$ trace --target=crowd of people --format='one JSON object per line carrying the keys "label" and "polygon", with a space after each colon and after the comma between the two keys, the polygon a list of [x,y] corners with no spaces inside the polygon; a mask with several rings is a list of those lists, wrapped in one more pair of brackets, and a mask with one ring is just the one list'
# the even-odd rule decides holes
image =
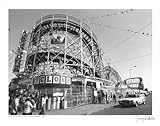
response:
{"label": "crowd of people", "polygon": [[34,90],[32,93],[30,90],[24,89],[17,89],[16,91],[10,94],[9,95],[9,114],[13,115],[17,115],[19,113],[23,113],[23,115],[32,115],[33,111],[35,111],[37,107],[37,103],[39,102],[39,95],[38,91]]}
{"label": "crowd of people", "polygon": [[94,88],[93,95],[92,103],[95,104],[97,103],[102,104],[102,103],[107,104],[112,102],[117,103],[117,99],[116,94],[111,94],[113,93],[108,94],[108,93],[103,91],[103,90],[98,91],[95,89]]}
{"label": "crowd of people", "polygon": [[[38,114],[43,115],[45,114],[45,105],[47,100],[47,96],[40,97],[39,94],[40,93],[30,93],[23,91],[23,93],[17,93],[10,95],[9,100],[9,114],[13,115],[17,115],[18,113],[22,113],[24,115],[32,115],[33,112],[38,109],[38,110],[41,109],[40,113]],[[108,93],[102,90],[97,90],[95,87],[92,91],[92,104],[108,104],[112,102],[112,103],[116,103],[118,99],[117,98],[116,94],[112,93]]]}
{"label": "crowd of people", "polygon": [[19,113],[17,112],[22,112],[24,116],[25,115],[32,115],[32,113],[36,108],[36,102],[35,97],[34,97],[31,95],[27,96],[25,95],[21,96],[23,95],[18,95],[14,96],[10,96],[9,101],[9,113],[12,115],[16,115]]}

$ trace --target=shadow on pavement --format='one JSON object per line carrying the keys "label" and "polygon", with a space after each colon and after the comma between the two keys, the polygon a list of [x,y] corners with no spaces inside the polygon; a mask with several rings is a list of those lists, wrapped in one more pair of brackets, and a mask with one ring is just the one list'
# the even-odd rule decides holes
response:
{"label": "shadow on pavement", "polygon": [[118,104],[118,105],[113,106],[113,108],[133,108],[135,106],[122,106]]}

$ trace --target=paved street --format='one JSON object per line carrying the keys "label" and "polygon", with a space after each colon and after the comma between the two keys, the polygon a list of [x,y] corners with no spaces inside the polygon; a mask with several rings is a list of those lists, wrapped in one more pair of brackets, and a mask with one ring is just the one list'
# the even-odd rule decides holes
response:
{"label": "paved street", "polygon": [[109,108],[104,109],[94,113],[91,114],[94,115],[152,115],[152,94],[149,95],[145,98],[147,98],[146,103],[145,105],[141,105],[137,107],[121,107],[120,105],[116,105]]}
{"label": "paved street", "polygon": [[[97,111],[102,110],[102,109],[111,107],[113,104],[89,104],[87,105],[76,107],[71,108],[67,109],[62,109],[49,111],[45,111],[45,115],[87,115]],[[35,111],[34,110],[33,115],[39,115],[39,112],[41,111]],[[18,115],[22,115],[22,113],[18,113]]]}

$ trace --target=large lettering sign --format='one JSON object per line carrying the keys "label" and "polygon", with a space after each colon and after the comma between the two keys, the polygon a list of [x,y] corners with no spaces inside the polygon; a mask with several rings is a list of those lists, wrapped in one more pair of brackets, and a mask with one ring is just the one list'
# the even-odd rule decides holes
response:
{"label": "large lettering sign", "polygon": [[138,88],[139,86],[139,84],[129,84],[129,87],[132,88]]}
{"label": "large lettering sign", "polygon": [[130,84],[133,83],[131,84],[136,83],[140,83],[140,79],[136,78],[132,79],[130,79],[126,80],[126,84]]}
{"label": "large lettering sign", "polygon": [[46,76],[46,83],[52,83],[52,76],[50,75],[51,76]]}
{"label": "large lettering sign", "polygon": [[[138,77],[134,77],[136,78],[131,78],[127,79],[124,81],[126,85],[127,84],[130,88],[135,89],[140,89],[144,86],[143,85],[142,78]],[[141,86],[142,84],[142,87]]]}
{"label": "large lettering sign", "polygon": [[71,83],[71,78],[70,77],[55,75],[43,75],[41,76],[35,76],[33,82],[35,85],[38,84],[66,84],[70,85]]}
{"label": "large lettering sign", "polygon": [[60,76],[53,76],[53,83],[58,84],[60,81]]}
{"label": "large lettering sign", "polygon": [[61,84],[65,84],[66,83],[65,79],[67,79],[65,77],[61,76]]}
{"label": "large lettering sign", "polygon": [[66,78],[66,84],[71,84],[71,78],[67,77]]}
{"label": "large lettering sign", "polygon": [[45,82],[45,76],[40,76],[40,84],[44,84]]}

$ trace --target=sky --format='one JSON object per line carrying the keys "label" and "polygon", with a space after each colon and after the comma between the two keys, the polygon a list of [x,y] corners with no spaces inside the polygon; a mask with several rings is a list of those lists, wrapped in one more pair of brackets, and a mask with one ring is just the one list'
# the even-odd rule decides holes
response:
{"label": "sky", "polygon": [[[131,70],[131,77],[142,77],[144,84],[145,88],[149,88],[149,90],[152,90],[152,9],[125,9],[127,10],[121,9],[76,9],[78,10],[71,9],[59,10],[61,9],[53,10],[40,10],[36,9],[32,10],[15,10],[11,9],[8,11],[9,23],[8,21],[9,34],[9,38],[8,51],[15,50],[18,44],[22,30],[30,31],[36,21],[42,17],[49,14],[65,14],[70,15],[82,20],[89,25],[95,34],[97,36],[100,48],[102,49],[104,54],[102,55],[104,65],[107,65],[107,60],[113,68],[118,71],[123,80],[129,78],[129,69],[134,66]],[[13,63],[15,54],[9,54],[9,81],[13,77],[12,70]]]}

